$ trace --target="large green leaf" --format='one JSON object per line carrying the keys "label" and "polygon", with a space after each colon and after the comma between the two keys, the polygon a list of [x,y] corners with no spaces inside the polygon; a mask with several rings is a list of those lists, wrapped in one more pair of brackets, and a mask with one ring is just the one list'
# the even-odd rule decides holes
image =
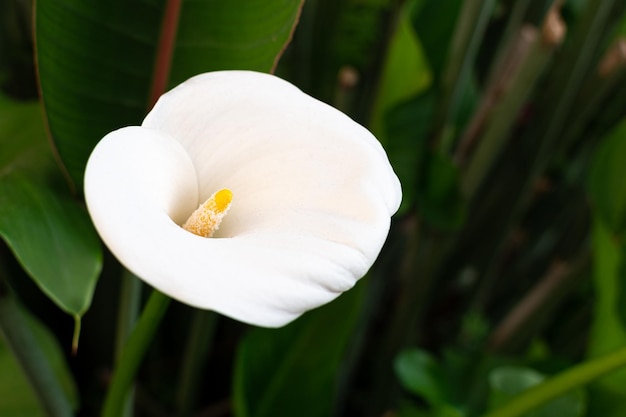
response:
{"label": "large green leaf", "polygon": [[35,103],[22,104],[14,103],[0,97],[0,236],[8,245],[20,263],[41,289],[62,309],[75,316],[81,316],[89,306],[101,265],[101,250],[98,239],[85,210],[66,193],[54,192],[49,183],[51,178],[61,178],[60,172],[56,170],[50,147],[47,142],[39,105]]}
{"label": "large green leaf", "polygon": [[45,129],[39,104],[35,102],[19,102],[13,101],[0,94],[0,176],[5,176],[12,172],[28,172],[32,178],[44,179],[54,167],[54,161],[49,144],[46,140]]}
{"label": "large green leaf", "polygon": [[[154,71],[161,26],[166,8],[166,0],[129,1],[125,0],[47,0],[36,2],[36,35],[37,55],[41,89],[50,131],[59,154],[73,180],[80,186],[86,161],[91,151],[100,138],[110,131],[126,125],[138,125],[147,111],[150,88]],[[288,41],[300,11],[302,0],[265,0],[261,1],[225,0],[183,1],[178,27],[178,34],[174,50],[170,80],[172,86],[198,73],[223,69],[248,69],[269,72]]]}
{"label": "large green leaf", "polygon": [[291,324],[281,329],[252,329],[240,345],[236,361],[234,388],[236,417],[326,417],[331,415],[332,402],[339,365],[354,326],[363,284],[342,295],[338,300],[305,315]]}
{"label": "large green leaf", "polygon": [[89,306],[101,264],[99,252],[99,241],[85,211],[72,200],[60,198],[44,186],[17,174],[0,177],[0,234],[25,269],[47,296],[68,313],[79,316],[83,314]]}
{"label": "large green leaf", "polygon": [[[6,343],[0,338],[0,415],[4,417],[43,417],[45,414],[32,388],[18,363],[15,359]],[[41,349],[53,372],[74,408],[78,407],[78,399],[76,387],[58,342],[50,331],[34,317],[26,315],[30,329],[37,341],[37,345]]]}
{"label": "large green leaf", "polygon": [[[416,1],[406,2],[398,19],[398,24],[391,39],[383,70],[369,128],[384,145],[387,145],[387,132],[384,126],[385,113],[393,107],[414,97],[429,86],[432,78],[419,41],[410,20],[410,12],[415,5]],[[424,125],[426,129],[429,124],[419,120],[419,126]],[[412,129],[419,128],[416,120]]]}
{"label": "large green leaf", "polygon": [[462,2],[459,0],[423,0],[413,9],[412,18],[412,22],[421,42],[423,48],[427,57],[434,77],[438,79],[443,74],[456,22]]}

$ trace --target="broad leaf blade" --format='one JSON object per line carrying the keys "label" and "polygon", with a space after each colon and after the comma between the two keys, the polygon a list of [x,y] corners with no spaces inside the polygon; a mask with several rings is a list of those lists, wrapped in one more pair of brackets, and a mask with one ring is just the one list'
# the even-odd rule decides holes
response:
{"label": "broad leaf blade", "polygon": [[[45,417],[45,412],[40,405],[36,396],[21,367],[12,354],[6,342],[0,337],[0,388],[0,415],[4,416],[35,417]],[[41,323],[35,318],[23,311],[28,321],[29,326],[52,370],[60,383],[62,389],[69,399],[73,408],[77,408],[78,404],[77,389],[68,366],[62,353],[62,349],[52,333]]]}
{"label": "broad leaf blade", "polygon": [[354,327],[363,288],[362,283],[331,303],[305,315],[289,325],[279,329],[252,329],[240,345],[236,361],[234,392],[236,417],[325,417],[331,415],[335,383],[341,360]]}
{"label": "broad leaf blade", "polygon": [[248,0],[233,0],[227,1],[210,0],[206,1],[185,2],[182,11],[172,69],[170,85],[176,85],[193,75],[209,71],[233,69],[242,69],[266,72],[272,71],[279,57],[290,38],[302,6],[302,0],[274,0],[259,2],[252,2]]}
{"label": "broad leaf blade", "polygon": [[79,204],[67,196],[55,193],[49,183],[51,178],[60,182],[60,172],[56,170],[50,147],[47,141],[38,103],[23,104],[13,103],[0,96],[0,236],[8,245],[22,266],[42,290],[63,310],[75,316],[81,316],[89,306],[102,262],[99,241],[86,212]]}
{"label": "broad leaf blade", "polygon": [[89,307],[97,278],[100,270],[99,243],[87,214],[74,201],[60,198],[45,187],[19,175],[0,177],[0,234],[11,249],[20,263],[46,295],[65,311],[73,315],[82,315]]}
{"label": "broad leaf blade", "polygon": [[[36,35],[38,66],[42,95],[53,140],[60,156],[75,183],[80,185],[88,156],[95,145],[106,133],[122,126],[140,124],[146,113],[165,6],[165,0],[131,1],[46,0],[37,2],[36,15]],[[183,3],[170,80],[170,87],[201,72],[223,69],[251,69],[261,71],[270,71],[289,38],[300,11],[302,0],[268,0],[264,2],[207,0]]]}
{"label": "broad leaf blade", "polygon": [[13,102],[0,94],[0,177],[16,171],[27,171],[31,177],[45,178],[54,167],[54,163],[49,144],[45,139],[45,130],[42,118],[42,114],[38,103]]}
{"label": "broad leaf blade", "polygon": [[458,0],[446,0],[442,1],[430,0],[424,0],[413,9],[412,21],[421,43],[429,62],[433,76],[438,79],[443,75],[455,26],[462,2]]}
{"label": "broad leaf blade", "polygon": [[[410,20],[411,7],[416,2],[408,2],[404,7],[398,19],[398,24],[391,39],[383,70],[371,120],[369,127],[385,147],[388,140],[384,122],[385,115],[391,108],[416,96],[431,85],[432,75],[429,69],[419,41]],[[413,129],[418,129],[422,126],[422,120],[414,122]],[[428,123],[424,123],[424,130],[428,128]]]}
{"label": "broad leaf blade", "polygon": [[108,132],[116,128],[140,122],[146,110],[161,16],[163,0],[154,0],[146,2],[128,1],[96,1],[46,0],[37,2],[35,18],[37,58],[41,92],[51,134],[58,152],[70,175],[77,184],[82,184],[82,176],[87,158],[97,141]]}

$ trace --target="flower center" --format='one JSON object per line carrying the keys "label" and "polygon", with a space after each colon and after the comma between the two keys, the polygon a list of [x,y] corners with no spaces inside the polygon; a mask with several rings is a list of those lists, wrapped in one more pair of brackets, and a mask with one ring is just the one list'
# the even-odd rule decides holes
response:
{"label": "flower center", "polygon": [[183,225],[182,228],[199,236],[206,237],[211,237],[218,229],[221,222],[231,205],[233,195],[231,190],[227,189],[222,189],[216,192],[195,210]]}

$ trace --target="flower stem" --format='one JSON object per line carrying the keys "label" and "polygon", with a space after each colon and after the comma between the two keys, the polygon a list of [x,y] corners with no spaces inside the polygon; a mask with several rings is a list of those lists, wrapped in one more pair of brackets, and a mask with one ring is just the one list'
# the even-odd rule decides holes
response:
{"label": "flower stem", "polygon": [[201,372],[205,366],[217,321],[217,314],[211,311],[201,310],[195,310],[189,332],[187,343],[184,354],[182,367],[179,381],[178,398],[178,416],[185,417],[191,415],[194,404]]}
{"label": "flower stem", "polygon": [[139,367],[142,359],[171,300],[170,298],[155,289],[150,296],[145,308],[142,313],[119,358],[104,405],[102,417],[119,417],[122,413],[130,388]]}
{"label": "flower stem", "polygon": [[[126,270],[122,273],[120,296],[116,329],[115,352],[115,358],[116,364],[120,359],[125,345],[136,323],[139,312],[141,297],[142,282],[130,272]],[[131,388],[124,406],[124,410],[121,416],[126,417],[132,416],[133,402],[133,391]]]}
{"label": "flower stem", "polygon": [[626,346],[620,349],[604,356],[592,359],[570,368],[559,374],[523,392],[515,397],[510,401],[497,409],[488,413],[483,417],[519,417],[557,397],[562,395],[571,390],[586,384],[597,378],[626,365]]}
{"label": "flower stem", "polygon": [[60,383],[51,366],[30,328],[18,304],[0,278],[0,331],[23,370],[47,415],[53,417],[69,417],[73,415],[71,404],[63,390]]}

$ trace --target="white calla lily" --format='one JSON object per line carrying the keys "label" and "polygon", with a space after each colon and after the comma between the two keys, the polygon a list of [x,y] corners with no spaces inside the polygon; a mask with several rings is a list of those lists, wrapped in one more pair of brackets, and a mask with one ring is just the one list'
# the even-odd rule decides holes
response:
{"label": "white calla lily", "polygon": [[[379,142],[365,129],[339,111],[307,95],[289,83],[271,75],[246,71],[221,71],[195,76],[162,96],[140,127],[126,127],[108,134],[99,142],[89,159],[85,175],[85,197],[91,217],[104,242],[121,263],[146,282],[173,298],[195,307],[214,310],[243,322],[271,327],[284,325],[308,310],[328,302],[353,286],[368,270],[377,257],[389,231],[390,218],[400,205],[402,189]],[[225,188],[233,193],[229,210],[210,238],[199,236],[181,228],[194,210],[214,193]]]}

